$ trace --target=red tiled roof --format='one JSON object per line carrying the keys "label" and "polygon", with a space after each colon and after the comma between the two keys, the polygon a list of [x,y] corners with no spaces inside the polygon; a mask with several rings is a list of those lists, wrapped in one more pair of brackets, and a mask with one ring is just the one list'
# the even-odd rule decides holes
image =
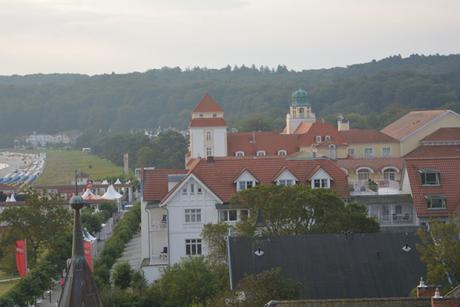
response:
{"label": "red tiled roof", "polygon": [[143,184],[144,182],[143,193],[143,197],[144,201],[159,201],[168,194],[168,175],[182,174],[186,174],[189,170],[181,169],[154,169],[152,170],[144,170],[144,177]]}
{"label": "red tiled roof", "polygon": [[422,145],[417,148],[411,152],[404,156],[404,158],[439,158],[460,157],[460,145]]}
{"label": "red tiled roof", "polygon": [[342,136],[338,132],[337,128],[329,124],[316,122],[316,123],[311,124],[311,126],[306,133],[299,135],[299,145],[302,147],[309,146],[316,143],[316,136],[323,136],[323,142],[326,136],[331,136],[331,142],[339,146],[346,143]]}
{"label": "red tiled roof", "polygon": [[454,128],[442,128],[438,129],[438,130],[422,139],[422,142],[443,141],[460,141],[460,128],[456,127]]}
{"label": "red tiled roof", "polygon": [[[406,158],[405,161],[411,188],[415,208],[418,216],[423,217],[447,216],[456,212],[460,212],[460,176],[460,153],[454,158],[444,158],[440,157],[420,159]],[[434,169],[440,171],[440,186],[422,186],[421,181],[421,177],[419,171],[422,169]],[[447,201],[447,209],[431,210],[427,208],[426,197],[430,195],[438,195],[446,197]],[[442,147],[440,146],[422,146],[425,147]]]}
{"label": "red tiled roof", "polygon": [[5,184],[0,184],[0,191],[16,191],[17,189],[17,187],[15,186],[13,186]]}
{"label": "red tiled roof", "polygon": [[400,170],[402,170],[403,164],[403,158],[389,158],[367,159],[355,159],[349,158],[351,159],[337,159],[337,163],[339,167],[346,169],[349,171],[354,171],[361,167],[366,167],[370,168],[374,170],[374,172],[380,172],[383,168],[392,166],[396,167]]}
{"label": "red tiled roof", "polygon": [[330,175],[333,179],[332,188],[343,197],[347,197],[349,193],[348,185],[346,175],[333,161],[325,159],[309,160],[291,160],[281,157],[247,157],[243,158],[231,157],[225,158],[214,158],[214,162],[208,162],[205,158],[200,161],[191,172],[199,179],[224,202],[228,202],[232,196],[236,193],[236,187],[234,181],[244,168],[247,170],[258,180],[260,184],[273,184],[273,179],[283,167],[289,168],[293,175],[299,179],[301,183],[307,183],[313,171],[320,167]]}
{"label": "red tiled roof", "polygon": [[281,134],[273,132],[239,132],[235,133],[227,133],[227,146],[228,156],[234,156],[237,151],[244,151],[245,156],[255,156],[258,151],[265,150],[267,156],[277,155],[278,150],[286,150],[288,155],[299,151],[298,142],[298,136],[295,135]]}
{"label": "red tiled roof", "polygon": [[190,122],[189,127],[226,127],[226,123],[224,119],[225,118],[193,118]]}
{"label": "red tiled roof", "polygon": [[425,111],[414,111],[410,112],[381,130],[384,133],[396,139],[401,140],[419,128],[435,118],[440,115],[447,112],[449,110],[429,110]]}
{"label": "red tiled roof", "polygon": [[204,96],[193,110],[192,112],[204,112],[202,113],[211,112],[223,112],[222,108],[218,105],[212,97],[206,93]]}
{"label": "red tiled roof", "polygon": [[339,131],[339,134],[342,136],[343,140],[349,144],[358,143],[370,143],[395,142],[399,142],[399,141],[390,136],[383,133],[377,130],[363,129],[351,129],[346,131]]}

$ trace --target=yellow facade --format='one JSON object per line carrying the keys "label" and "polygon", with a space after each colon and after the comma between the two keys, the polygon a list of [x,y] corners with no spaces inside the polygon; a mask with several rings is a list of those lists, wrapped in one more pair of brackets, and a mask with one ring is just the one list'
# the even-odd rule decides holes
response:
{"label": "yellow facade", "polygon": [[[381,158],[396,157],[400,157],[400,144],[396,142],[392,143],[361,143],[349,144],[347,150],[345,157],[347,156],[349,150],[351,149],[354,151],[353,158]],[[368,148],[372,149],[372,156],[365,156],[365,149],[370,149]],[[389,148],[389,155],[385,156],[384,153],[384,148]]]}
{"label": "yellow facade", "polygon": [[439,118],[434,121],[430,122],[425,126],[420,128],[408,136],[407,136],[401,140],[400,147],[402,157],[415,149],[420,145],[420,141],[427,136],[433,133],[441,128],[454,127],[460,127],[460,117],[452,113],[447,113],[446,115]]}

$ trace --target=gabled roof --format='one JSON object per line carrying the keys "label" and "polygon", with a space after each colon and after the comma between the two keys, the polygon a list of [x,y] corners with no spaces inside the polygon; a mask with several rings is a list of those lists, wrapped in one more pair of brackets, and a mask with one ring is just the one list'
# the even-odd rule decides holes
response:
{"label": "gabled roof", "polygon": [[393,142],[397,143],[399,141],[392,137],[377,130],[365,129],[352,129],[344,131],[339,131],[339,134],[342,136],[343,140],[349,144],[358,143],[388,143]]}
{"label": "gabled roof", "polygon": [[274,182],[285,172],[287,172],[291,174],[295,179],[296,181],[300,180],[294,175],[293,176],[293,172],[287,167],[283,166],[275,175],[272,179],[272,182]]}
{"label": "gabled roof", "polygon": [[308,160],[291,160],[284,157],[234,157],[216,158],[211,162],[203,159],[190,171],[197,177],[224,202],[228,202],[232,196],[236,194],[236,189],[234,181],[243,170],[247,170],[262,184],[269,185],[273,184],[273,179],[283,166],[289,169],[293,175],[302,183],[308,183],[313,170],[317,168],[318,166],[328,173],[333,179],[332,187],[337,193],[343,197],[347,197],[349,193],[346,175],[334,162],[326,159]]}
{"label": "gabled roof", "polygon": [[212,97],[206,93],[204,96],[193,110],[192,112],[201,112],[205,113],[210,112],[223,112],[222,108],[218,105]]}
{"label": "gabled roof", "polygon": [[224,118],[192,118],[189,124],[189,127],[225,127],[227,126],[225,121]]}
{"label": "gabled roof", "polygon": [[401,140],[405,138],[426,124],[438,117],[449,112],[453,112],[449,110],[427,110],[425,111],[414,111],[410,112],[381,130],[384,133],[396,139]]}
{"label": "gabled roof", "polygon": [[438,130],[422,139],[422,142],[428,142],[449,141],[460,141],[460,130],[459,126],[454,128],[442,128],[438,129]]}
{"label": "gabled roof", "polygon": [[[330,136],[331,138],[330,142],[340,146],[346,144],[345,140],[343,138],[339,133],[336,127],[326,123],[315,122],[311,124],[311,125],[307,132],[299,135],[299,146],[304,147],[309,146],[316,143],[316,136],[321,136],[323,137]],[[325,142],[324,138],[322,141]]]}
{"label": "gabled roof", "polygon": [[298,136],[296,135],[281,134],[274,132],[245,132],[227,133],[227,140],[228,156],[234,156],[237,151],[243,151],[246,156],[256,156],[257,151],[264,150],[267,156],[277,155],[279,150],[286,150],[288,155],[299,151],[298,140]]}
{"label": "gabled roof", "polygon": [[187,174],[188,170],[182,169],[155,169],[151,170],[144,170],[144,177],[143,181],[144,185],[143,190],[143,201],[153,201],[160,202],[168,193],[168,175],[181,174]]}

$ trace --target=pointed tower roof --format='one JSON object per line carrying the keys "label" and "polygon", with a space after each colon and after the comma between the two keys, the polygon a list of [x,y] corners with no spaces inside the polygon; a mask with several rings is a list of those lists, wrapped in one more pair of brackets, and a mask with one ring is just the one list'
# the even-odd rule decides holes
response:
{"label": "pointed tower roof", "polygon": [[73,196],[70,201],[70,206],[75,210],[74,217],[73,246],[71,264],[66,277],[64,287],[59,302],[59,307],[74,307],[89,306],[96,307],[103,306],[97,287],[89,267],[85,259],[83,244],[83,235],[81,225],[80,210],[84,205],[84,199],[80,196]]}
{"label": "pointed tower roof", "polygon": [[211,112],[223,112],[223,110],[216,102],[207,92],[197,105],[193,110],[192,112],[204,112],[202,113]]}

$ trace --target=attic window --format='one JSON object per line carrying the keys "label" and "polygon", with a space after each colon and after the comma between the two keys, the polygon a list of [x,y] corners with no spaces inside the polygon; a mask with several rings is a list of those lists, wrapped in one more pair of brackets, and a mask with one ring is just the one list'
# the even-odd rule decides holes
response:
{"label": "attic window", "polygon": [[244,157],[245,154],[244,151],[236,151],[235,154],[236,157]]}
{"label": "attic window", "polygon": [[321,143],[322,139],[322,137],[320,136],[316,136],[315,139],[316,143]]}
{"label": "attic window", "polygon": [[325,137],[325,141],[330,141],[331,140],[331,136],[327,135]]}
{"label": "attic window", "polygon": [[257,151],[256,155],[259,156],[265,156],[266,154],[266,152],[262,150],[261,151]]}
{"label": "attic window", "polygon": [[201,118],[204,116],[203,113],[200,113],[199,116]]}
{"label": "attic window", "polygon": [[446,209],[447,207],[447,198],[444,196],[435,195],[431,195],[425,197],[428,209],[436,210],[441,209]]}
{"label": "attic window", "polygon": [[422,185],[427,186],[436,185],[440,185],[440,172],[436,170],[426,169],[422,169],[420,170],[419,171]]}
{"label": "attic window", "polygon": [[213,113],[213,118],[216,118],[217,116],[217,114],[215,113]]}
{"label": "attic window", "polygon": [[278,156],[286,156],[287,155],[287,151],[285,150],[278,150]]}

